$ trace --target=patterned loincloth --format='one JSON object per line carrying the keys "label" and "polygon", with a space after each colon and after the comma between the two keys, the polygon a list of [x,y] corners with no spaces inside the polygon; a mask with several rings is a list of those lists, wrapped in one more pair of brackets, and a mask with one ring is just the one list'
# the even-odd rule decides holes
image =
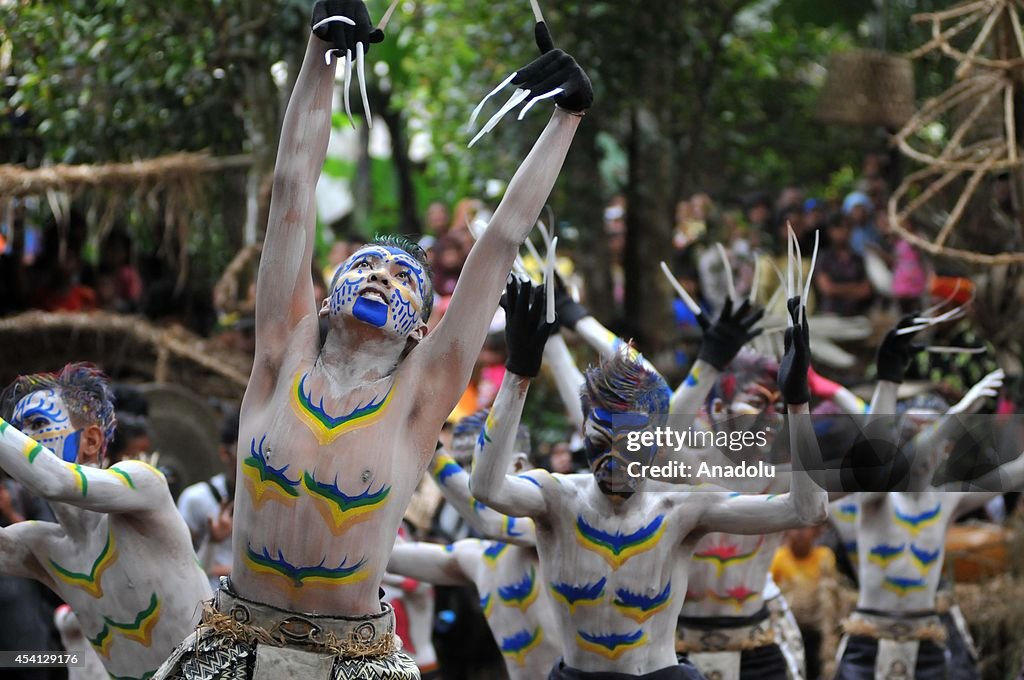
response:
{"label": "patterned loincloth", "polygon": [[919,612],[911,615],[873,611],[855,610],[843,624],[845,634],[838,649],[836,680],[945,680],[948,676],[948,661],[945,647],[946,631],[935,612]]}
{"label": "patterned loincloth", "polygon": [[414,661],[400,650],[400,643],[394,635],[394,614],[390,606],[382,603],[382,613],[360,617],[332,617],[294,613],[245,599],[232,592],[225,579],[213,602],[205,604],[201,623],[195,632],[179,645],[157,672],[154,680],[257,680],[275,677],[300,677],[314,680],[419,680],[420,676]]}
{"label": "patterned loincloth", "polygon": [[765,603],[771,615],[772,626],[775,633],[777,643],[785,659],[790,680],[805,680],[806,676],[805,643],[799,626],[786,598],[780,593],[774,597],[766,598]]}
{"label": "patterned loincloth", "polygon": [[719,680],[790,680],[786,660],[777,642],[770,613],[766,608],[751,617],[680,617],[677,626],[676,650],[695,664],[705,676]]}

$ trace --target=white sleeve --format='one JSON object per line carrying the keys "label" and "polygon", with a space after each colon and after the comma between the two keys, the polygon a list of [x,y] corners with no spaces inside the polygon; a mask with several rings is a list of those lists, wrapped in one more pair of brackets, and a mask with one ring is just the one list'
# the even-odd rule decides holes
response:
{"label": "white sleeve", "polygon": [[194,548],[201,545],[208,529],[209,509],[212,499],[212,495],[207,487],[206,482],[200,482],[186,488],[181,494],[178,501],[178,509],[189,529],[193,538]]}

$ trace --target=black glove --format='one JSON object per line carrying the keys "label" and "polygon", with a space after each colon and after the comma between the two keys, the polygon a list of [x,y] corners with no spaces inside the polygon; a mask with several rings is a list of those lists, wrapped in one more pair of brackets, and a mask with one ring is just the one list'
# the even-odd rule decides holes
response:
{"label": "black glove", "polygon": [[800,297],[789,298],[787,306],[794,325],[785,331],[785,353],[779,366],[778,381],[784,402],[788,405],[793,405],[809,403],[810,399],[808,376],[811,363],[811,355],[809,345],[809,329],[805,310],[802,324],[797,323],[798,311],[800,307]]}
{"label": "black glove", "polygon": [[505,364],[507,369],[517,375],[530,378],[536,377],[540,371],[544,347],[549,336],[552,325],[545,321],[546,307],[545,291],[543,286],[533,287],[531,282],[521,282],[517,277],[512,277],[507,286],[507,300],[505,332],[508,356]]}
{"label": "black glove", "polygon": [[748,299],[734,312],[732,299],[727,298],[717,321],[713,325],[703,313],[696,317],[703,329],[703,340],[697,357],[722,372],[744,345],[761,333],[762,329],[754,328],[764,314],[764,309],[753,310]]}
{"label": "black glove", "polygon": [[926,346],[912,342],[917,333],[897,334],[900,329],[913,325],[917,314],[912,314],[902,318],[895,328],[891,329],[886,335],[878,350],[876,362],[878,379],[899,383],[903,382],[905,373],[914,355]]}
{"label": "black glove", "polygon": [[535,28],[535,37],[542,56],[519,70],[511,83],[522,89],[529,89],[533,98],[561,87],[564,91],[554,98],[554,102],[560,107],[573,112],[581,112],[589,108],[593,102],[593,91],[590,79],[573,57],[561,50],[554,48],[553,42],[545,23],[540,21]]}
{"label": "black glove", "polygon": [[558,323],[568,328],[575,330],[576,324],[582,319],[591,315],[587,309],[573,298],[566,286],[560,275],[556,273],[554,282],[555,288],[555,303]]}
{"label": "black glove", "polygon": [[340,21],[333,21],[322,25],[314,29],[314,35],[344,54],[348,49],[355,53],[357,43],[363,43],[364,53],[368,53],[370,44],[382,42],[384,38],[383,32],[373,26],[364,0],[317,0],[313,9],[311,26],[315,26],[325,18],[341,16],[354,21],[355,25]]}

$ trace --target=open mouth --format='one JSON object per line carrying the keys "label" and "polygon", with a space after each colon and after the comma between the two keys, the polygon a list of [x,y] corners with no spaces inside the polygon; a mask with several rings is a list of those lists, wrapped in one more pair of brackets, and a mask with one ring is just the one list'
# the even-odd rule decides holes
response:
{"label": "open mouth", "polygon": [[370,300],[374,300],[386,305],[388,304],[388,297],[381,291],[375,288],[366,288],[359,293],[359,297]]}

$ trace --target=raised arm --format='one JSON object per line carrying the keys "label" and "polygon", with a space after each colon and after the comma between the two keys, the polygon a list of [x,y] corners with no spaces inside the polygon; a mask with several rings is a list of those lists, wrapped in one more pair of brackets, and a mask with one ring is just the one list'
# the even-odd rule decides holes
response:
{"label": "raised arm", "polygon": [[769,533],[799,526],[813,526],[827,520],[828,493],[812,479],[805,469],[821,459],[815,434],[809,416],[809,399],[808,372],[810,365],[809,332],[805,310],[800,314],[800,298],[792,298],[787,305],[795,325],[786,330],[784,355],[779,370],[779,383],[789,416],[790,450],[794,461],[790,479],[790,492],[781,496],[747,495],[734,496],[716,495],[714,500],[704,511],[699,525],[703,530],[743,534]]}
{"label": "raised arm", "polygon": [[934,423],[923,429],[912,439],[910,445],[912,465],[911,474],[914,478],[931,480],[942,461],[943,444],[964,432],[964,427],[960,420],[960,416],[977,413],[988,399],[998,396],[998,391],[1002,386],[1005,375],[1001,368],[985,376],[969,390],[959,402],[948,409],[945,414]]}
{"label": "raised arm", "polygon": [[509,282],[506,327],[508,354],[505,376],[475,448],[471,487],[473,496],[499,511],[515,517],[538,517],[548,511],[541,482],[531,476],[519,477],[509,473],[515,455],[514,444],[530,381],[539,371],[545,343],[550,333],[551,324],[545,322],[545,297],[543,288],[533,289],[530,283],[513,279]]}
{"label": "raised arm", "polygon": [[[315,190],[323,165],[330,135],[333,93],[337,62],[329,59],[331,49],[354,49],[359,38],[368,45],[369,17],[363,0],[319,0],[313,11],[314,25],[329,14],[336,19],[316,28],[317,34],[310,35],[303,61],[285,113],[279,143],[268,222],[257,279],[256,302],[256,359],[254,363],[254,378],[262,377],[271,388],[287,347],[292,346],[292,335],[299,330],[310,347],[318,340],[318,315],[310,270],[315,242],[316,218]],[[332,39],[327,43],[316,35]]]}
{"label": "raised arm", "polygon": [[459,560],[460,555],[467,550],[467,541],[460,541],[447,546],[421,542],[408,542],[395,545],[388,562],[387,571],[397,575],[435,585],[448,586],[472,585],[472,580],[468,577]]}
{"label": "raised arm", "polygon": [[459,399],[468,380],[519,247],[534,226],[558,176],[584,111],[592,102],[589,80],[571,56],[542,44],[543,56],[518,72],[515,82],[524,90],[539,94],[542,83],[561,83],[562,94],[553,98],[558,106],[540,137],[512,179],[504,196],[486,229],[471,251],[443,319],[412,354],[425,363],[430,378],[422,383],[423,401],[446,416]]}
{"label": "raised arm", "polygon": [[481,535],[488,538],[518,545],[532,547],[536,545],[535,529],[532,521],[502,514],[485,505],[472,496],[469,487],[469,476],[461,466],[443,449],[436,450],[430,467],[434,479],[439,486],[446,500],[453,505],[461,516]]}
{"label": "raised arm", "polygon": [[915,336],[925,327],[916,323],[917,315],[912,313],[902,318],[896,326],[888,331],[879,348],[876,359],[878,381],[870,405],[871,415],[890,416],[895,415],[898,387],[903,381],[907,369],[914,355],[924,347],[914,342]]}
{"label": "raised arm", "polygon": [[632,360],[642,363],[647,370],[658,373],[657,369],[638,351],[631,345],[608,329],[591,315],[579,320],[574,329],[580,337],[604,359],[610,358],[625,350]]}
{"label": "raised arm", "polygon": [[50,450],[0,418],[0,467],[29,490],[48,501],[66,502],[92,511],[114,513],[145,513],[166,509],[165,504],[153,502],[162,496],[166,498],[168,507],[174,508],[164,476],[154,468],[139,461],[123,461],[106,470],[63,461]]}
{"label": "raised arm", "polygon": [[976,479],[968,482],[951,483],[944,486],[947,491],[959,491],[963,489],[970,489],[959,492],[957,514],[962,513],[968,508],[981,506],[995,496],[1005,493],[1024,489],[1024,452],[1016,458],[996,468]]}
{"label": "raised arm", "polygon": [[869,405],[859,397],[844,386],[839,383],[824,377],[816,373],[812,366],[809,376],[809,384],[811,392],[814,396],[820,399],[833,401],[839,408],[841,412],[850,415],[861,415],[869,412]]}
{"label": "raised arm", "polygon": [[579,397],[580,390],[584,383],[584,376],[577,366],[565,341],[559,332],[548,340],[544,350],[544,364],[550,370],[559,395],[565,407],[568,421],[578,429],[583,428],[584,420]]}
{"label": "raised arm", "polygon": [[718,377],[746,344],[758,336],[762,330],[756,327],[764,313],[764,309],[754,309],[747,299],[734,311],[732,298],[727,298],[718,319],[712,324],[702,312],[696,317],[704,332],[697,359],[683,382],[675,391],[670,402],[670,414],[684,417],[685,421],[673,420],[673,426],[682,429],[689,427],[692,423]]}

